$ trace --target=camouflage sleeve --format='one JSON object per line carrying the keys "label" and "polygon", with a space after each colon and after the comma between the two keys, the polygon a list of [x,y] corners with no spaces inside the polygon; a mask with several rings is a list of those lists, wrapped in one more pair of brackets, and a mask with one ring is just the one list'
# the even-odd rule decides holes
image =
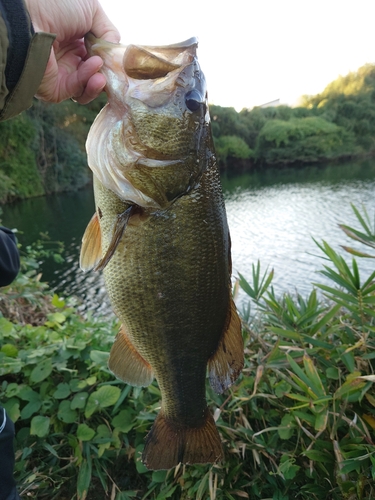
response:
{"label": "camouflage sleeve", "polygon": [[37,90],[44,74],[55,35],[41,32],[35,33],[23,0],[0,0],[0,121],[13,117],[31,106],[33,97]]}

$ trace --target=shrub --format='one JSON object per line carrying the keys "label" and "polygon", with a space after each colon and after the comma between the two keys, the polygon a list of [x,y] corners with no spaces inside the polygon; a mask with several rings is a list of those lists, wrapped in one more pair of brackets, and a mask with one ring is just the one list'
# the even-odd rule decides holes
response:
{"label": "shrub", "polygon": [[31,147],[35,134],[31,120],[24,114],[12,120],[0,123],[0,202],[2,203],[11,201],[16,198],[26,198],[32,196],[37,196],[45,193],[34,156]]}
{"label": "shrub", "polygon": [[296,162],[314,162],[325,159],[339,157],[346,153],[353,150],[354,137],[343,128],[320,117],[306,117],[304,118],[293,118],[287,121],[277,119],[268,121],[264,126],[260,132],[257,140],[256,153],[257,159],[268,164],[278,164]]}
{"label": "shrub", "polygon": [[233,163],[237,160],[248,160],[254,157],[254,153],[249,147],[244,140],[237,136],[232,135],[230,136],[222,136],[215,140],[215,147],[219,160],[219,164],[226,166],[230,163]]}

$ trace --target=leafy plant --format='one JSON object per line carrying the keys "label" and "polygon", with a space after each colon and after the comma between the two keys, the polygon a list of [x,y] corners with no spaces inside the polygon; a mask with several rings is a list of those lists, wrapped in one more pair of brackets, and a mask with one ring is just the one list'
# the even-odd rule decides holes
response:
{"label": "leafy plant", "polygon": [[233,135],[229,136],[222,136],[215,141],[215,147],[220,163],[227,167],[228,162],[233,162],[237,160],[247,160],[253,158],[254,154],[244,140],[237,136]]}
{"label": "leafy plant", "polygon": [[[326,243],[318,244],[325,259],[322,273],[331,280],[332,286],[317,284],[307,298],[286,294],[278,299],[272,287],[273,271],[262,272],[260,264],[254,264],[250,283],[241,275],[238,283],[248,295],[252,306],[244,323],[245,365],[242,376],[225,395],[217,395],[208,387],[208,400],[222,437],[226,459],[215,465],[179,466],[169,471],[147,471],[140,461],[144,438],[160,406],[160,393],[156,383],[146,388],[132,388],[115,379],[107,368],[108,353],[118,326],[114,320],[78,316],[73,302],[51,295],[45,287],[41,293],[50,302],[44,320],[34,326],[0,317],[0,396],[17,428],[16,475],[21,493],[29,498],[71,500],[135,499],[230,500],[239,498],[264,499],[369,500],[375,497],[375,404],[374,381],[375,337],[374,320],[375,314],[374,273],[362,279],[355,258],[350,264]],[[342,227],[346,234],[358,243],[362,240],[371,248],[375,240],[373,228],[366,213],[362,214],[353,207],[361,229]]]}

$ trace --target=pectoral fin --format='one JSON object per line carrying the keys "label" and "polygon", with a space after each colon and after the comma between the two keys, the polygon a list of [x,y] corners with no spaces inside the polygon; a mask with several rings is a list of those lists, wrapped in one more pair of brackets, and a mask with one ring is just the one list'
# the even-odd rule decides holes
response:
{"label": "pectoral fin", "polygon": [[221,393],[229,387],[238,377],[243,367],[244,361],[244,356],[243,354],[244,348],[241,329],[241,322],[236,310],[236,306],[231,298],[230,317],[228,326],[221,339],[218,348],[208,362],[209,378],[211,386],[217,393]]}
{"label": "pectoral fin", "polygon": [[82,243],[80,255],[80,266],[82,270],[86,272],[94,268],[100,261],[102,256],[101,235],[100,226],[97,213],[95,213],[91,219],[86,229],[82,239]]}
{"label": "pectoral fin", "polygon": [[122,326],[111,349],[108,365],[110,370],[119,378],[130,385],[137,386],[147,386],[153,381],[153,373],[150,364],[144,359],[131,342],[125,330],[124,326]]}
{"label": "pectoral fin", "polygon": [[110,244],[105,254],[98,264],[95,268],[95,271],[100,271],[104,269],[114,254],[117,247],[121,239],[127,225],[132,214],[136,209],[136,205],[131,205],[122,213],[118,215]]}

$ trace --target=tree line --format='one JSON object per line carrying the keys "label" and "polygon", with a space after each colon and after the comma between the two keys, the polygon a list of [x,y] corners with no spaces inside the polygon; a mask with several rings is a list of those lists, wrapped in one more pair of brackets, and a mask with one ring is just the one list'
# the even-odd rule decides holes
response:
{"label": "tree line", "polygon": [[244,109],[238,113],[232,108],[211,107],[212,125],[219,162],[222,168],[231,169],[235,164],[248,169],[255,166],[282,165],[297,163],[309,163],[365,156],[375,153],[375,65],[367,64],[356,71],[340,77],[328,85],[323,92],[314,96],[303,96],[301,105],[293,108],[286,106]]}
{"label": "tree line", "polygon": [[[213,133],[219,166],[223,170],[247,170],[275,165],[300,164],[336,160],[372,155],[375,151],[375,64],[367,64],[358,70],[335,80],[326,87],[323,92],[314,96],[304,96],[300,106],[257,107],[236,112],[235,108],[226,108],[214,105],[210,106]],[[33,107],[15,119],[0,124],[0,203],[56,192],[78,189],[90,182],[91,174],[88,168],[85,150],[85,142],[90,125],[105,102],[105,95],[86,106],[80,106],[70,100],[53,106],[36,100]]]}

